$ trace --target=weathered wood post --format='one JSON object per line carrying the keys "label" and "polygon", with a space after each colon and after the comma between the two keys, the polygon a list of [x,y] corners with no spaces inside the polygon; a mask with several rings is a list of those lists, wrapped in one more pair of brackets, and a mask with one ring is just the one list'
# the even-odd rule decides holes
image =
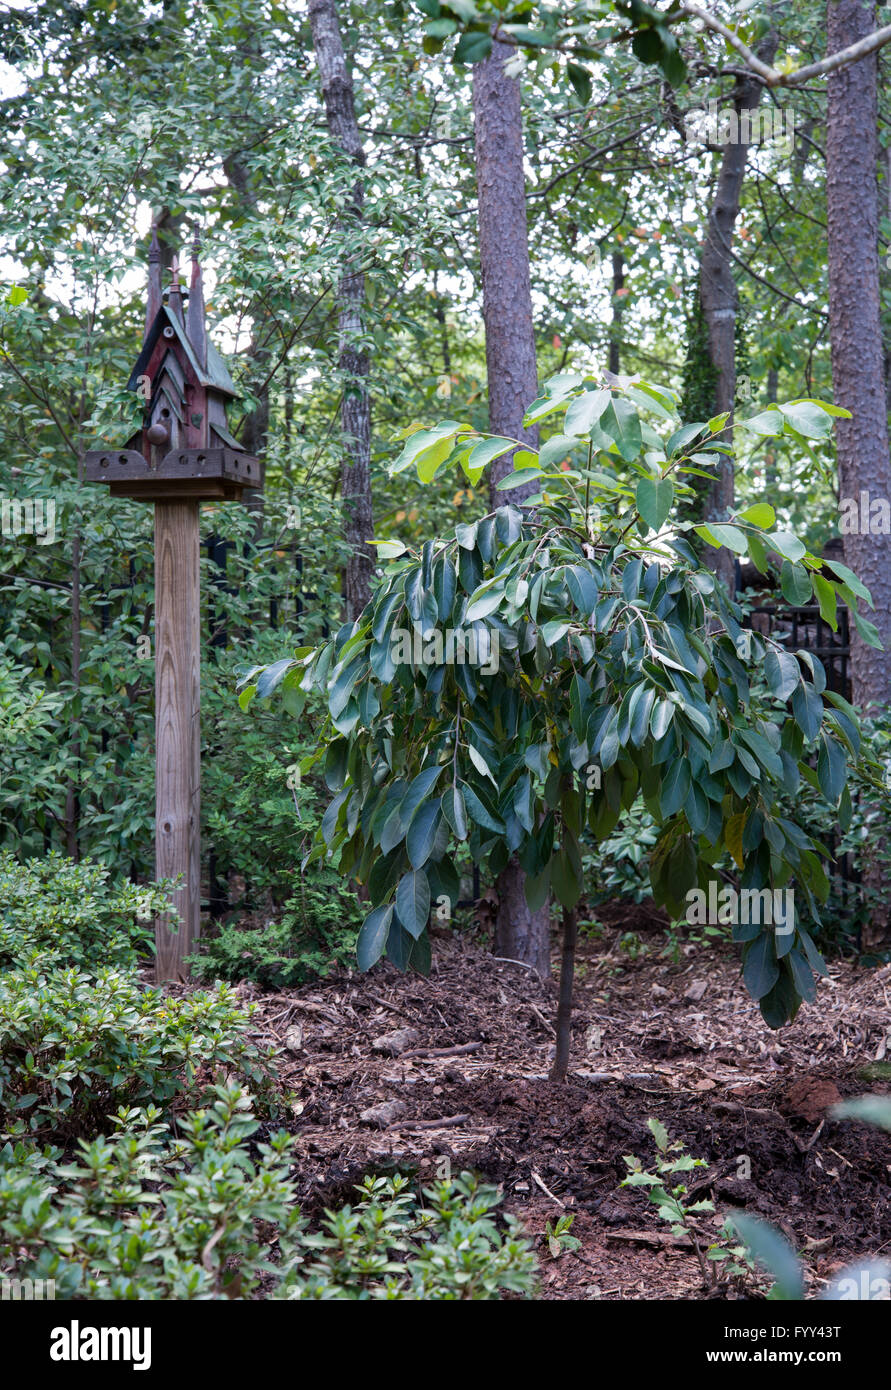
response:
{"label": "weathered wood post", "polygon": [[[197,943],[200,927],[200,501],[239,500],[243,489],[263,487],[263,463],[246,453],[226,428],[226,405],[237,394],[227,368],[207,337],[198,241],[194,242],[189,296],[180,289],[178,263],[173,261],[172,282],[165,302],[161,283],[159,246],[154,228],[150,250],[146,326],[142,350],[128,383],[146,402],[143,428],[121,449],[91,450],[86,457],[86,480],[109,484],[111,495],[152,502],[155,508],[155,614],[156,798],[155,853],[156,877],[180,880],[174,900],[180,928],[175,932],[167,915],[156,920],[156,971],[158,980],[181,980],[188,974],[185,962]],[[188,298],[187,318],[182,308]]]}

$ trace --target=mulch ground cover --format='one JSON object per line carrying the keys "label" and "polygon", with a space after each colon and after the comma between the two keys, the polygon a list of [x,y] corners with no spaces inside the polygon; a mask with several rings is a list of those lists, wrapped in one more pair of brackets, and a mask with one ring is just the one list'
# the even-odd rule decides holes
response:
{"label": "mulch ground cover", "polygon": [[[277,1046],[277,1075],[289,1094],[289,1125],[298,1140],[298,1174],[304,1210],[312,1217],[354,1197],[354,1185],[367,1173],[403,1172],[424,1186],[448,1159],[452,1172],[472,1168],[503,1187],[506,1209],[518,1215],[539,1246],[545,1299],[703,1298],[707,1296],[693,1250],[658,1220],[640,1190],[620,1188],[628,1153],[651,1165],[656,1149],[646,1121],[655,1116],[707,1166],[688,1175],[695,1196],[715,1201],[714,1230],[729,1210],[741,1208],[775,1222],[804,1256],[810,1297],[844,1264],[859,1258],[891,1257],[891,1137],[861,1123],[835,1120],[827,1111],[843,1096],[891,1091],[885,1052],[891,1052],[891,965],[867,971],[847,961],[833,962],[813,1005],[803,1006],[795,1022],[777,1033],[768,1029],[745,991],[733,949],[687,944],[673,961],[663,957],[659,913],[645,905],[602,914],[600,938],[580,943],[570,1078],[561,1088],[546,1080],[553,1050],[557,979],[544,983],[516,962],[499,961],[467,935],[437,938],[431,977],[403,976],[387,964],[365,976],[345,971],[303,988],[272,992],[242,983],[241,994],[257,1004],[256,1031]],[[581,1249],[552,1258],[543,1238],[546,1224],[569,1212]],[[629,925],[645,948],[632,958],[627,949]]]}

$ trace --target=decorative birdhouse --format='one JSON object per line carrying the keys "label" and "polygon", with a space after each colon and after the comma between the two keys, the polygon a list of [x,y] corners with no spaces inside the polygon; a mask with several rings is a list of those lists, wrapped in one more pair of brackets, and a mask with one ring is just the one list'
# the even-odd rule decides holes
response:
{"label": "decorative birdhouse", "polygon": [[244,488],[263,488],[263,464],[247,453],[227,429],[226,408],[237,393],[224,361],[208,338],[197,235],[193,244],[190,288],[185,295],[180,286],[178,259],[173,258],[171,284],[165,301],[161,280],[161,254],[154,226],[150,248],[146,326],[143,347],[127,384],[147,401],[143,426],[122,449],[92,450],[86,454],[85,479],[110,485],[111,495],[153,502],[187,500],[238,500]]}

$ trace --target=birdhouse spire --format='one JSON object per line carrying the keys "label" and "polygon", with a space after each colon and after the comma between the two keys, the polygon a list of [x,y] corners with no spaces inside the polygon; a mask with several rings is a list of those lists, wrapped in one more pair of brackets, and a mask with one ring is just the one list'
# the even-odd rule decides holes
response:
{"label": "birdhouse spire", "polygon": [[182,293],[179,278],[179,257],[175,254],[172,259],[171,270],[172,281],[168,296],[168,309],[178,319],[180,323],[184,322]]}
{"label": "birdhouse spire", "polygon": [[198,228],[196,224],[192,246],[191,275],[187,314],[186,329],[188,337],[202,368],[207,368],[207,337],[202,277],[199,259],[201,243]]}
{"label": "birdhouse spire", "polygon": [[149,267],[148,276],[148,285],[146,309],[146,334],[147,336],[162,305],[161,252],[157,234],[157,223],[153,221],[148,260]]}

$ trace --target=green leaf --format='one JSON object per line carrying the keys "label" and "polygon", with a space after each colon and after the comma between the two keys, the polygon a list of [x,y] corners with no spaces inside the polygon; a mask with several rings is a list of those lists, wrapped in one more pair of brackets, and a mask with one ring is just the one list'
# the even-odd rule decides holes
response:
{"label": "green leaf", "polygon": [[782,592],[788,603],[796,607],[805,606],[810,600],[813,593],[813,586],[809,572],[802,566],[798,564],[793,564],[788,560],[783,560],[780,579]]}
{"label": "green leaf", "polygon": [[666,1129],[663,1123],[656,1118],[652,1117],[647,1120],[647,1125],[654,1137],[659,1152],[664,1153],[668,1150],[669,1144],[669,1137]]}
{"label": "green leaf", "polygon": [[438,799],[423,805],[416,813],[409,827],[406,839],[406,845],[409,861],[414,869],[419,869],[428,861],[433,850],[442,816]]}
{"label": "green leaf", "polygon": [[819,574],[813,573],[812,579],[815,592],[818,600],[821,618],[827,622],[835,632],[838,626],[837,619],[837,594],[833,585]]}
{"label": "green leaf", "polygon": [[779,967],[776,960],[772,933],[764,931],[747,947],[743,967],[743,976],[745,985],[753,999],[759,1000],[771,990],[779,976]]}
{"label": "green leaf", "polygon": [[847,584],[854,594],[865,600],[874,608],[874,604],[869,591],[861,582],[850,568],[839,562],[826,559],[823,562],[826,567],[830,569]]}
{"label": "green leaf", "polygon": [[481,62],[488,57],[492,47],[492,37],[487,33],[471,31],[462,34],[455,48],[454,57],[455,62],[470,64]]}
{"label": "green leaf", "polygon": [[396,910],[401,924],[416,940],[426,927],[430,912],[431,896],[428,878],[422,869],[416,869],[403,875],[397,888],[396,899]]}
{"label": "green leaf", "polygon": [[495,436],[482,439],[472,448],[467,460],[468,467],[477,470],[481,470],[491,462],[517,447],[517,441],[504,437]]}
{"label": "green leaf", "polygon": [[282,680],[292,665],[292,658],[284,658],[264,668],[256,681],[256,689],[257,697],[261,699],[266,698],[273,692]]}
{"label": "green leaf", "polygon": [[755,503],[738,514],[737,520],[747,522],[763,529],[773,526],[776,520],[776,514],[773,507],[765,503]]}
{"label": "green leaf", "polygon": [[576,905],[581,893],[581,885],[578,875],[570,857],[565,848],[561,848],[551,861],[551,886],[559,902],[564,908],[571,909]]}
{"label": "green leaf", "polygon": [[790,423],[796,432],[807,438],[819,439],[828,435],[832,427],[830,414],[810,400],[801,400],[788,404],[778,406],[783,415]]}
{"label": "green leaf", "polygon": [[542,639],[547,647],[553,647],[569,630],[570,624],[560,619],[555,619],[547,622],[542,625],[540,631]]}
{"label": "green leaf", "polygon": [[530,468],[522,468],[508,474],[497,483],[497,491],[505,491],[512,490],[533,482],[542,476],[541,470],[535,466]]}
{"label": "green leaf", "polygon": [[748,419],[738,419],[737,423],[744,429],[759,436],[782,435],[784,426],[784,417],[778,409],[772,407]]}
{"label": "green leaf", "polygon": [[444,817],[454,833],[459,840],[466,840],[468,832],[467,812],[463,795],[460,787],[449,787],[441,798],[441,806]]}
{"label": "green leaf", "polygon": [[593,426],[600,421],[610,404],[611,392],[607,389],[598,389],[591,391],[586,391],[574,399],[567,410],[564,420],[563,432],[567,436],[586,436]]}
{"label": "green leaf", "polygon": [[487,777],[492,781],[493,785],[497,786],[496,780],[488,764],[483,756],[473,744],[467,744],[467,750],[471,762],[478,772]]}
{"label": "green leaf", "polygon": [[373,540],[369,543],[377,548],[379,559],[384,560],[394,559],[405,553],[407,548],[401,541],[395,540]]}
{"label": "green leaf", "polygon": [[661,813],[665,818],[675,814],[684,806],[690,790],[691,780],[689,760],[678,758],[671,763],[662,784],[660,800]]}
{"label": "green leaf", "polygon": [[723,523],[710,522],[706,525],[695,526],[695,531],[713,547],[726,547],[739,554],[746,554],[748,550],[748,540],[744,532],[734,526]]}
{"label": "green leaf", "polygon": [[833,805],[837,805],[845,785],[847,762],[844,751],[836,741],[832,739],[824,732],[820,737],[820,752],[818,757],[817,774],[820,787],[827,800]]}
{"label": "green leaf", "polygon": [[765,538],[769,547],[775,550],[788,561],[795,563],[802,559],[806,553],[806,547],[793,533],[779,531],[768,534]]}
{"label": "green leaf", "polygon": [[809,740],[815,739],[821,728],[823,716],[823,702],[821,698],[810,685],[803,683],[793,692],[792,707],[794,717],[805,736]]}
{"label": "green leaf", "polygon": [[394,911],[393,904],[376,907],[366,918],[360,930],[357,942],[357,958],[360,970],[366,971],[379,960],[385,949]]}
{"label": "green leaf", "polygon": [[425,769],[414,778],[407,789],[399,807],[400,814],[404,823],[409,824],[416,810],[430,795],[443,770],[442,766],[435,765]]}
{"label": "green leaf", "polygon": [[670,478],[642,478],[637,484],[636,501],[639,512],[651,530],[659,532],[671,512],[674,498],[674,484]]}
{"label": "green leaf", "polygon": [[878,630],[875,625],[855,610],[851,610],[857,632],[866,644],[878,650],[883,650],[883,645]]}
{"label": "green leaf", "polygon": [[642,446],[642,435],[640,419],[633,405],[625,397],[615,397],[608,405],[599,422],[599,426],[607,436],[614,441],[622,458],[626,461],[630,462],[637,458]]}
{"label": "green leaf", "polygon": [[797,659],[789,653],[772,649],[767,652],[764,663],[765,675],[771,692],[785,704],[799,683],[801,675]]}
{"label": "green leaf", "polygon": [[502,579],[491,579],[477,589],[470,597],[464,621],[470,623],[488,616],[500,607],[504,599],[504,588]]}
{"label": "green leaf", "polygon": [[462,791],[468,815],[472,818],[474,822],[492,833],[503,834],[505,830],[504,823],[491,815],[473,789],[468,784],[462,784]]}
{"label": "green leaf", "polygon": [[592,77],[586,68],[569,60],[567,67],[567,74],[581,106],[585,107],[590,103],[592,96]]}

